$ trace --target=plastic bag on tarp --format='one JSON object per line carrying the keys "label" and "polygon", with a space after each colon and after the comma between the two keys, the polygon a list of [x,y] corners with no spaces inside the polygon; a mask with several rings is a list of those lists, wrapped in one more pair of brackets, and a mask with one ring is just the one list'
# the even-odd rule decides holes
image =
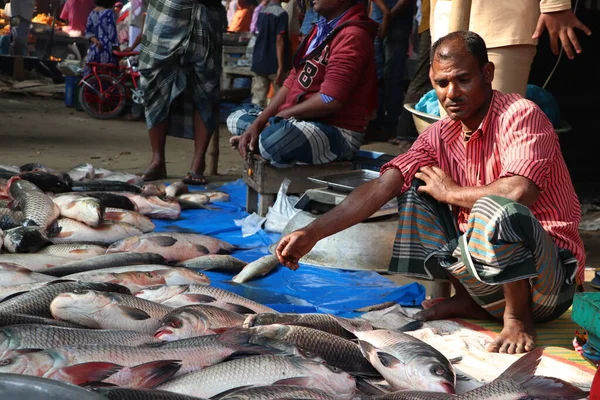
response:
{"label": "plastic bag on tarp", "polygon": [[265,229],[266,231],[282,233],[288,222],[300,211],[294,207],[299,198],[295,196],[287,196],[287,191],[291,182],[286,178],[282,183],[279,189],[276,201],[273,206],[269,208],[266,218]]}
{"label": "plastic bag on tarp", "polygon": [[234,220],[235,225],[241,227],[242,233],[242,237],[245,238],[255,234],[261,230],[262,224],[266,221],[266,217],[261,218],[258,214],[254,213],[245,218],[239,219]]}

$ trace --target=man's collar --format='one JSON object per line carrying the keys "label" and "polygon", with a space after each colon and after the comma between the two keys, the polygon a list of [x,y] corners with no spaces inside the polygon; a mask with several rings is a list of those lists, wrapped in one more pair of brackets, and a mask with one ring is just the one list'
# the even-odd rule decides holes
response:
{"label": "man's collar", "polygon": [[[491,114],[495,114],[499,100],[497,91],[493,90],[492,94],[492,98],[487,112],[484,118],[477,129],[472,133],[473,137],[477,131],[481,131],[481,134],[479,136],[487,132],[492,119]],[[444,129],[440,132],[440,136],[443,141],[449,142],[455,139],[462,134],[462,127],[460,121],[450,120]]]}
{"label": "man's collar", "polygon": [[334,18],[329,21],[327,21],[325,17],[321,16],[319,19],[319,22],[323,23],[321,24],[325,23],[331,27],[331,28],[335,28],[335,27],[340,20],[347,14],[350,9],[348,9],[338,16]]}

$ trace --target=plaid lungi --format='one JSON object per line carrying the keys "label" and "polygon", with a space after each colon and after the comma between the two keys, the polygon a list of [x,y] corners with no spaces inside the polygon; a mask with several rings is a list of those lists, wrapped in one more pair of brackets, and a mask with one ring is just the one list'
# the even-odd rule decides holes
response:
{"label": "plaid lungi", "polygon": [[150,0],[147,12],[140,52],[139,65],[145,105],[147,126],[151,128],[169,118],[168,135],[194,139],[193,118],[194,108],[198,109],[209,132],[213,132],[218,125],[219,84],[222,66],[222,34],[226,28],[226,14],[223,7],[210,8],[194,0]]}
{"label": "plaid lungi", "polygon": [[475,203],[470,214],[466,232],[460,236],[452,215],[449,206],[438,202],[430,196],[417,193],[419,181],[415,180],[411,188],[398,198],[399,210],[399,225],[389,268],[391,272],[427,279],[448,279],[448,273],[458,279],[477,303],[496,318],[502,318],[505,302],[501,284],[529,278],[531,290],[533,320],[540,322],[551,320],[560,316],[570,307],[576,288],[575,279],[578,263],[570,251],[558,248],[526,206],[499,196],[486,196]]}
{"label": "plaid lungi", "polygon": [[[352,160],[361,146],[364,135],[358,132],[340,128],[320,122],[297,120],[293,118],[286,119],[279,117],[273,117],[268,120],[270,125],[263,130],[259,138],[259,148],[262,157],[278,167],[288,167],[297,164],[323,164],[338,161]],[[245,104],[233,110],[227,119],[227,127],[232,134],[238,136],[244,133],[264,109],[254,104]]]}

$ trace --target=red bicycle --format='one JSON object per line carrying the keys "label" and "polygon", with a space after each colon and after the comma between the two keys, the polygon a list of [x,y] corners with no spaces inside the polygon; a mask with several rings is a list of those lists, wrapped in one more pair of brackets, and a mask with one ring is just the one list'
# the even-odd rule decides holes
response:
{"label": "red bicycle", "polygon": [[87,64],[92,71],[79,82],[81,89],[79,93],[79,100],[82,107],[92,117],[100,119],[110,119],[119,116],[125,107],[129,98],[136,104],[143,104],[143,92],[139,86],[139,79],[140,75],[132,60],[140,52],[130,52],[112,51],[115,56],[123,60],[119,65],[91,62]]}

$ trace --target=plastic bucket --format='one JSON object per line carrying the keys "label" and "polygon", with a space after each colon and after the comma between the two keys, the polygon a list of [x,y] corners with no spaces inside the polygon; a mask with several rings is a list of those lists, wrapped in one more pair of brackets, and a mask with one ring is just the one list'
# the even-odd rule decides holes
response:
{"label": "plastic bucket", "polygon": [[80,80],[80,78],[76,76],[65,76],[65,107],[76,107],[77,91],[78,84]]}

